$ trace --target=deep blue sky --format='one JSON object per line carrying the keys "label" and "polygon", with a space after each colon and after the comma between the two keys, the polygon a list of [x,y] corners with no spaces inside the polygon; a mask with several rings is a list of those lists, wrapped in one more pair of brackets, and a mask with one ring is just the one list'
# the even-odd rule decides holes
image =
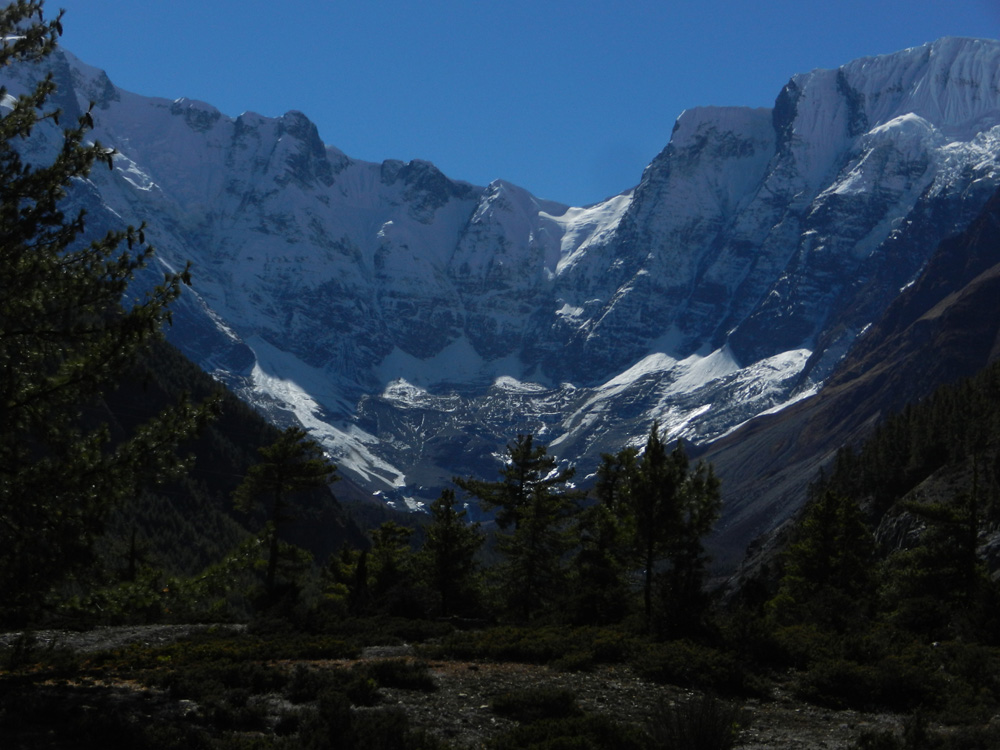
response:
{"label": "deep blue sky", "polygon": [[524,187],[537,196],[576,205],[591,203],[636,185],[646,164],[667,144],[673,123],[682,110],[701,105],[769,106],[791,75],[922,44],[946,35],[1000,38],[1000,0],[755,0],[627,0],[491,0],[77,0],[49,1],[48,11],[66,8],[64,45],[87,63],[104,69],[118,86],[143,95],[204,100],[232,117],[248,110],[271,116],[300,109],[316,123],[323,140],[357,159],[431,160],[450,177],[484,185],[499,177]]}

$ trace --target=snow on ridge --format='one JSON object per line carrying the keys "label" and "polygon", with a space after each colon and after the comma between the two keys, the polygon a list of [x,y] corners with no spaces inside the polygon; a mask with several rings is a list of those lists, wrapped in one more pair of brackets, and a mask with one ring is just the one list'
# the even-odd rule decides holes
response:
{"label": "snow on ridge", "polygon": [[522,381],[510,376],[505,375],[497,378],[493,384],[494,388],[510,393],[529,394],[537,394],[549,392],[551,389],[541,384],[528,381]]}
{"label": "snow on ridge", "polygon": [[707,383],[727,376],[739,371],[740,367],[728,346],[724,346],[705,356],[692,355],[678,364],[678,369],[681,373],[674,381],[671,387],[671,391],[682,392],[693,390]]}
{"label": "snow on ridge", "polygon": [[255,389],[282,405],[302,420],[321,419],[327,410],[338,411],[353,408],[353,404],[345,403],[340,393],[338,379],[325,370],[308,365],[293,354],[278,348],[259,335],[253,335],[244,340],[254,353],[256,359],[251,376]]}
{"label": "snow on ridge", "polygon": [[318,422],[311,424],[304,424],[310,435],[314,439],[327,450],[340,472],[346,471],[373,485],[381,485],[394,490],[406,486],[406,475],[381,458],[372,450],[372,446],[378,446],[378,439],[354,425],[348,425],[344,430],[328,423]]}
{"label": "snow on ridge", "polygon": [[555,215],[542,210],[539,214],[540,218],[551,222],[559,228],[561,235],[558,259],[553,268],[554,275],[559,275],[572,267],[590,245],[600,243],[609,239],[617,228],[621,220],[631,203],[633,191],[628,191],[597,204],[582,208],[567,208],[562,214]]}
{"label": "snow on ridge", "polygon": [[648,355],[632,366],[599,387],[598,391],[609,392],[633,385],[636,381],[646,376],[671,373],[671,391],[678,392],[691,390],[714,380],[727,376],[741,369],[727,345],[705,355],[694,353],[681,361],[663,352],[655,352]]}
{"label": "snow on ridge", "polygon": [[698,138],[705,128],[720,132],[747,133],[761,134],[772,129],[772,109],[765,107],[731,106],[717,106],[707,105],[684,109],[676,119],[670,141],[677,147],[684,147],[693,139]]}
{"label": "snow on ridge", "polygon": [[894,53],[857,59],[840,67],[852,87],[864,96],[866,112],[871,128],[912,112],[928,120],[953,137],[968,141],[981,126],[984,117],[995,119],[1000,112],[1000,43],[994,40],[957,37],[944,37],[933,42]]}
{"label": "snow on ridge", "polygon": [[[807,348],[783,352],[745,367],[740,366],[729,349],[724,346],[705,355],[697,354],[678,360],[663,352],[652,352],[623,373],[591,391],[562,422],[563,432],[549,444],[554,448],[572,444],[600,426],[614,421],[619,405],[631,402],[637,393],[647,394],[644,400],[648,404],[640,423],[658,422],[667,440],[683,439],[710,442],[728,433],[730,424],[737,422],[741,424],[762,411],[775,412],[805,396],[807,392],[788,398],[791,387],[812,353]],[[646,435],[635,433],[629,439],[629,444],[640,448]]]}
{"label": "snow on ridge", "polygon": [[354,425],[339,427],[327,419],[322,405],[313,397],[318,393],[327,392],[333,387],[327,375],[300,362],[292,355],[280,351],[259,337],[252,337],[247,341],[258,357],[250,376],[255,392],[272,401],[278,407],[291,413],[313,439],[325,449],[341,470],[346,469],[364,481],[395,488],[405,486],[405,474],[378,456],[371,448],[379,443],[376,438]]}

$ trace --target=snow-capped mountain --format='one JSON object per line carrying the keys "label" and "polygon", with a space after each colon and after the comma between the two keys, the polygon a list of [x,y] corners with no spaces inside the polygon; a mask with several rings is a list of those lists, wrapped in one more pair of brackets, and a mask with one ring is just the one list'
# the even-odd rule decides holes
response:
{"label": "snow-capped mountain", "polygon": [[[176,312],[170,338],[198,363],[278,421],[298,419],[327,447],[343,472],[394,501],[427,501],[455,474],[493,476],[495,455],[519,432],[531,432],[587,475],[603,453],[643,439],[655,418],[675,437],[703,444],[762,413],[777,410],[818,390],[858,336],[919,273],[940,240],[964,228],[1000,185],[1000,42],[949,38],[920,47],[792,77],[771,108],[698,108],[680,114],[665,150],[648,166],[635,189],[589,207],[570,207],[542,200],[500,179],[484,188],[449,179],[428,162],[362,163],[321,142],[314,125],[299,111],[271,119],[247,112],[234,119],[201,102],[149,98],[126,92],[63,50],[53,60],[61,105],[69,112],[95,101],[96,138],[118,150],[113,171],[95,170],[89,200],[104,206],[103,221],[147,222],[161,262],[174,267],[193,260],[194,286]],[[3,72],[13,95],[30,71]]]}

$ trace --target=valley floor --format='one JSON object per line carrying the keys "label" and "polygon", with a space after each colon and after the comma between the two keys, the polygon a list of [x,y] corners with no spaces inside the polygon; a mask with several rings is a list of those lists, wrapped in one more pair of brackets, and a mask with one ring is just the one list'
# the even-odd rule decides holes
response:
{"label": "valley floor", "polygon": [[[289,659],[270,662],[282,669],[349,670],[383,660],[421,660],[437,686],[433,692],[380,687],[381,706],[404,711],[412,729],[425,731],[458,749],[485,748],[489,741],[515,728],[518,722],[493,712],[492,703],[500,696],[535,689],[572,691],[578,707],[586,713],[603,714],[617,722],[642,726],[656,720],[659,708],[698,699],[698,692],[668,685],[657,685],[639,677],[626,665],[601,666],[585,672],[570,672],[532,664],[421,658],[416,648],[407,646],[366,647],[356,659]],[[899,731],[904,719],[893,715],[829,710],[793,700],[778,686],[770,700],[749,699],[743,705],[748,717],[735,746],[744,750],[789,750],[796,748],[852,749],[865,731]],[[41,686],[48,704],[114,706],[114,710],[174,722],[199,712],[193,701],[171,700],[164,691],[148,687],[121,675],[104,677],[48,681]],[[57,647],[80,653],[97,653],[136,644],[154,648],[188,636],[198,628],[179,625],[105,627],[87,631],[42,631],[32,634],[35,648],[43,652]],[[45,729],[21,726],[11,747],[29,746]],[[0,634],[0,655],[7,664],[18,642],[18,633]],[[269,699],[276,714],[291,707],[277,695]]]}
{"label": "valley floor", "polygon": [[[583,673],[558,671],[546,666],[520,664],[435,661],[429,664],[439,686],[435,693],[394,690],[385,690],[387,699],[405,710],[414,728],[425,729],[440,736],[459,748],[480,748],[491,737],[514,726],[515,722],[497,716],[489,710],[491,701],[497,695],[539,687],[568,689],[576,694],[578,704],[583,711],[606,714],[616,721],[643,725],[654,719],[660,704],[689,701],[697,696],[696,692],[671,686],[655,685],[634,675],[627,666],[610,666]],[[863,732],[897,729],[903,721],[892,715],[828,710],[782,697],[770,701],[750,700],[744,704],[751,720],[741,732],[737,747],[746,750],[790,750],[794,748],[822,748],[836,750],[852,748]]]}

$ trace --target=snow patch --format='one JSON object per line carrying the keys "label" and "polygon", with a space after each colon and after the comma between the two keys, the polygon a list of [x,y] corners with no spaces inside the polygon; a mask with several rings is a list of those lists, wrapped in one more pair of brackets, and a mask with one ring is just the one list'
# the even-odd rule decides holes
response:
{"label": "snow patch", "polygon": [[611,237],[631,203],[633,192],[629,191],[592,206],[580,208],[567,208],[560,216],[543,211],[539,211],[539,218],[553,222],[561,234],[558,259],[552,273],[557,276],[567,271],[583,256],[588,246],[600,244]]}

